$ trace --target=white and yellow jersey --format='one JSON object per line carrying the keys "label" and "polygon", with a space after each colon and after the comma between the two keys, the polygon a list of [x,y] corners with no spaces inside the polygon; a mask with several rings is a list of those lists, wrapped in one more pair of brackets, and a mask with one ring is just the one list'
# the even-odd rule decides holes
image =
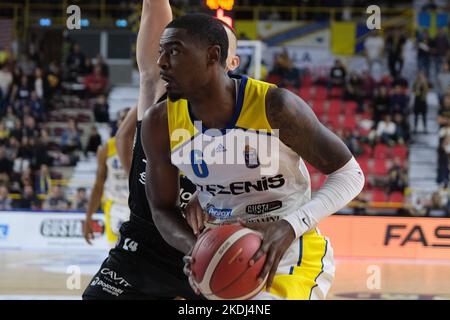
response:
{"label": "white and yellow jersey", "polygon": [[[238,218],[251,222],[274,222],[293,212],[311,199],[310,179],[307,169],[301,157],[279,139],[276,131],[269,124],[266,114],[265,98],[268,90],[273,85],[242,76],[236,77],[238,86],[235,112],[232,120],[225,130],[209,130],[196,121],[187,100],[167,101],[167,112],[171,149],[171,160],[198,188],[200,205],[212,218],[209,226],[213,227],[225,223],[236,223]],[[262,292],[254,298],[258,299],[324,299],[331,285],[334,275],[333,251],[329,241],[316,227],[293,242],[280,261],[270,293]]]}
{"label": "white and yellow jersey", "polygon": [[310,179],[306,166],[297,153],[281,142],[267,120],[265,109],[265,97],[268,90],[273,85],[242,76],[240,80],[234,117],[226,130],[209,130],[197,122],[186,100],[168,101],[167,106],[171,143],[172,161],[198,188],[200,205],[214,218],[213,224],[234,223],[240,218],[252,222],[266,222],[275,221],[297,209],[311,198]]}
{"label": "white and yellow jersey", "polygon": [[128,181],[128,177],[124,170],[122,166],[119,158],[116,151],[115,141],[115,137],[111,137],[107,142],[108,148],[108,153],[106,162],[107,168],[107,179],[104,186],[104,197],[122,205],[127,206],[128,202],[129,190]]}

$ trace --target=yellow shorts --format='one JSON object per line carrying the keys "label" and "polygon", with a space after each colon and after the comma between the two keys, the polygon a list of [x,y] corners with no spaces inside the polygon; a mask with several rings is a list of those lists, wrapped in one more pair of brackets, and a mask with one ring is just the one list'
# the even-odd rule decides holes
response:
{"label": "yellow shorts", "polygon": [[290,246],[280,262],[277,272],[274,278],[270,292],[266,292],[265,289],[253,298],[255,300],[272,300],[287,299],[292,300],[325,299],[334,278],[335,270],[333,252],[329,239],[321,235],[317,228],[306,233]]}
{"label": "yellow shorts", "polygon": [[114,246],[118,239],[119,233],[120,228],[123,222],[128,221],[130,213],[128,206],[117,203],[110,199],[109,199],[104,203],[105,222],[105,226],[108,243],[112,246]]}

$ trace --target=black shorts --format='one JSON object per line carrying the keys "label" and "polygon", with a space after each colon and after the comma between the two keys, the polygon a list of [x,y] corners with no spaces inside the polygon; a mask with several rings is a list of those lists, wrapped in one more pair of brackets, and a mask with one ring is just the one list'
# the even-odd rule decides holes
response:
{"label": "black shorts", "polygon": [[139,223],[136,219],[126,222],[120,227],[120,236],[115,248],[111,249],[108,256],[104,261],[99,270],[90,282],[83,294],[82,298],[86,300],[95,299],[105,300],[110,299],[173,299],[178,296],[187,299],[203,299],[203,297],[195,294],[189,284],[187,276],[183,272],[183,254],[166,243],[159,234],[154,226],[146,225],[146,221]]}

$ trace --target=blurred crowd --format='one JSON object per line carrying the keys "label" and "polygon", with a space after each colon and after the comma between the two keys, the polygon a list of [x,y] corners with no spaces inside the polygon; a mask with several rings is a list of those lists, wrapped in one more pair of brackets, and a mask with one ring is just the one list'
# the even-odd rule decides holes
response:
{"label": "blurred crowd", "polygon": [[[78,210],[86,206],[86,190],[80,189],[74,199],[68,200],[62,184],[63,175],[55,168],[75,165],[79,159],[88,153],[95,153],[102,140],[94,124],[90,133],[85,133],[80,129],[76,115],[66,111],[77,107],[65,105],[62,96],[76,99],[78,106],[90,109],[91,115],[85,122],[109,123],[109,107],[107,101],[109,68],[100,55],[93,59],[86,57],[77,43],[67,40],[65,44],[66,49],[60,62],[53,61],[45,65],[38,43],[30,43],[26,51],[16,56],[7,48],[1,50],[0,59],[0,209],[14,208],[56,210]],[[82,134],[89,134],[86,145],[82,145]],[[64,122],[59,128],[51,127],[53,123]]]}

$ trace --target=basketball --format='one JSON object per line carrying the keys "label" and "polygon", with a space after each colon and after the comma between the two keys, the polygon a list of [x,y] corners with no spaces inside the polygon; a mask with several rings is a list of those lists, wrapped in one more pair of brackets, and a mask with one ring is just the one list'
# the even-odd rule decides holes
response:
{"label": "basketball", "polygon": [[198,240],[194,247],[192,255],[193,261],[191,265],[192,276],[201,293],[208,299],[215,300],[220,300],[224,299],[231,300],[235,299],[238,300],[249,299],[259,293],[265,284],[265,280],[258,285],[257,279],[266,259],[265,255],[260,258],[253,266],[248,265],[250,260],[258,250],[262,241],[260,235],[256,231],[237,225],[225,225],[217,228],[206,231]]}

